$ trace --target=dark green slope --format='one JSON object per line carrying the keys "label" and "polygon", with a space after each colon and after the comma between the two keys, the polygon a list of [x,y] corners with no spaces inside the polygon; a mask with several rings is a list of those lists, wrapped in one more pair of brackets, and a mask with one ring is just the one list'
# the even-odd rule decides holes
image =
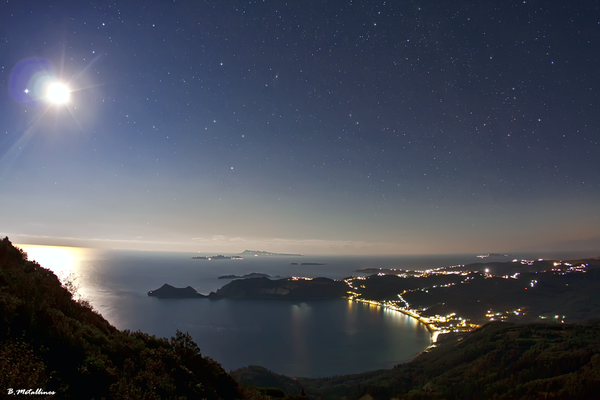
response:
{"label": "dark green slope", "polygon": [[281,389],[284,393],[294,394],[301,393],[303,389],[302,385],[295,379],[279,374],[273,372],[263,367],[255,365],[250,366],[231,371],[231,375],[239,382],[248,386],[267,387],[275,387]]}
{"label": "dark green slope", "polygon": [[244,397],[238,391],[238,384],[214,361],[201,355],[200,350],[188,334],[180,333],[169,340],[152,336],[139,332],[119,331],[108,323],[103,317],[92,310],[87,303],[74,301],[71,293],[63,286],[52,272],[28,261],[25,253],[14,247],[6,237],[0,241],[0,388],[6,396],[8,388],[38,390],[57,393],[51,398],[66,399],[201,399],[234,399]]}

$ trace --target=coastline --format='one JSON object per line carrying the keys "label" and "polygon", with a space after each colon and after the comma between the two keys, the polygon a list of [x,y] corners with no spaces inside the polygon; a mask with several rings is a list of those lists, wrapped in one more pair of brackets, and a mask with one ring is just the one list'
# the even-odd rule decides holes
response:
{"label": "coastline", "polygon": [[432,323],[423,317],[408,310],[402,308],[396,307],[392,307],[389,305],[382,302],[377,302],[372,300],[356,299],[347,299],[354,301],[374,305],[405,314],[415,319],[424,324],[430,333],[431,344],[424,351],[436,343],[439,335],[443,332]]}

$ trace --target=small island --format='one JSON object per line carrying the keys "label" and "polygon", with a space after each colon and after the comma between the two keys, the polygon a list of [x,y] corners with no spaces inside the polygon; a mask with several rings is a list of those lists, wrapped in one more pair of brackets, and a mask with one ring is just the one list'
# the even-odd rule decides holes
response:
{"label": "small island", "polygon": [[214,255],[212,256],[196,256],[192,257],[192,259],[213,260],[241,260],[244,258],[240,256],[232,256],[218,255]]}
{"label": "small island", "polygon": [[322,263],[308,262],[300,263],[292,262],[291,265],[328,265],[324,263]]}
{"label": "small island", "polygon": [[498,257],[507,257],[511,256],[508,254],[490,253],[489,253],[487,254],[479,255],[476,257],[481,258]]}
{"label": "small island", "polygon": [[203,295],[199,293],[194,289],[190,286],[183,288],[177,288],[172,286],[168,284],[165,284],[158,289],[152,290],[148,292],[148,296],[160,298],[207,298],[208,296]]}
{"label": "small island", "polygon": [[[219,276],[218,279],[239,279],[258,278],[262,278],[262,277],[266,278],[270,278],[271,276],[267,274],[261,273],[252,272],[252,273],[247,274],[239,276],[240,275],[227,275]],[[275,277],[277,278],[280,276],[278,275]]]}
{"label": "small island", "polygon": [[297,254],[277,253],[269,252],[265,251],[251,250],[245,250],[244,252],[240,253],[240,255],[245,256],[293,256],[303,256],[303,254]]}

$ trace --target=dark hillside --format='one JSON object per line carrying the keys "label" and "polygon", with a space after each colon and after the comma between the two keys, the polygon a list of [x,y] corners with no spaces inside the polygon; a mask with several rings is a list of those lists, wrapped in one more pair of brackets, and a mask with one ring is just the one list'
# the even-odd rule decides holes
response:
{"label": "dark hillside", "polygon": [[112,326],[86,303],[74,301],[72,295],[52,272],[27,259],[26,254],[12,245],[7,237],[0,241],[0,388],[5,395],[8,388],[55,393],[51,398],[70,399],[234,399],[244,397],[238,391],[237,383],[214,360],[202,356],[200,350],[188,334],[179,332],[172,339],[157,338],[141,332],[120,331]]}
{"label": "dark hillside", "polygon": [[300,383],[296,379],[283,375],[275,373],[263,367],[255,365],[250,366],[231,371],[231,375],[239,382],[250,386],[269,387],[275,387],[279,388],[285,392],[291,394],[300,393],[303,389]]}

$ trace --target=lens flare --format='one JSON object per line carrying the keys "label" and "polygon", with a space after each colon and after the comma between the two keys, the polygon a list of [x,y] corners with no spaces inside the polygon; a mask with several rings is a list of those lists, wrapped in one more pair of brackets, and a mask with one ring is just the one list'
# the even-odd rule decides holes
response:
{"label": "lens flare", "polygon": [[43,107],[49,104],[59,105],[68,103],[70,99],[70,95],[71,91],[67,85],[59,80],[50,61],[42,58],[31,58],[20,61],[13,70],[9,79],[9,90],[12,97],[24,105],[37,108]]}

